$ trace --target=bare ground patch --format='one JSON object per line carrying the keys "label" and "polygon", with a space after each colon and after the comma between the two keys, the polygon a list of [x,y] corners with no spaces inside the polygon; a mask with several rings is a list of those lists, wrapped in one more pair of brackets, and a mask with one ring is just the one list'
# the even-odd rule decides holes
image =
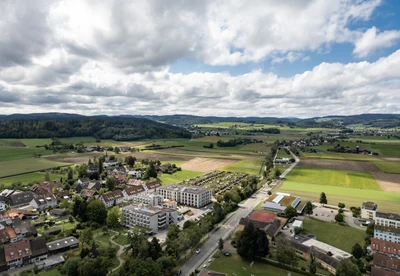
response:
{"label": "bare ground patch", "polygon": [[226,166],[233,163],[237,161],[237,160],[220,159],[206,158],[201,158],[197,157],[183,164],[181,167],[184,170],[188,170],[202,172],[210,172]]}
{"label": "bare ground patch", "polygon": [[381,186],[382,190],[390,192],[399,192],[400,194],[400,175],[383,173],[381,172],[373,172],[373,175],[380,186]]}
{"label": "bare ground patch", "polygon": [[298,165],[300,167],[309,168],[322,169],[343,170],[363,172],[380,172],[377,168],[368,162],[356,161],[337,160],[327,159],[311,159],[302,159]]}

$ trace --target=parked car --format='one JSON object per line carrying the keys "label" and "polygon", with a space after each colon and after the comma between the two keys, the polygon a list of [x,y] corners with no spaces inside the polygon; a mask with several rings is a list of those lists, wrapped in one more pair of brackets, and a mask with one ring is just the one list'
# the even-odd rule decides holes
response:
{"label": "parked car", "polygon": [[232,255],[228,252],[227,252],[223,255],[227,256],[231,256]]}
{"label": "parked car", "polygon": [[199,254],[201,251],[201,249],[197,249],[196,252],[196,254]]}
{"label": "parked car", "polygon": [[180,275],[182,272],[183,271],[179,270],[176,272],[176,275]]}

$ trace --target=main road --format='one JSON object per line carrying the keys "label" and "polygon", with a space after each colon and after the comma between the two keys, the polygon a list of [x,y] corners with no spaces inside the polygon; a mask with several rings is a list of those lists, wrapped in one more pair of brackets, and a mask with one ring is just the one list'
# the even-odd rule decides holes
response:
{"label": "main road", "polygon": [[[275,180],[270,186],[266,185],[262,188],[253,196],[251,198],[247,199],[245,203],[240,204],[240,208],[224,223],[221,226],[216,232],[209,232],[209,239],[202,245],[200,254],[195,254],[180,268],[182,271],[182,275],[189,275],[194,272],[196,268],[201,267],[204,263],[208,264],[207,259],[212,257],[212,254],[216,249],[220,238],[226,239],[229,235],[236,227],[239,223],[240,219],[248,216],[257,205],[268,197],[268,191],[269,191],[278,184],[280,180]],[[290,152],[296,161],[287,169],[281,174],[280,178],[283,178],[298,164],[299,160],[292,152]]]}

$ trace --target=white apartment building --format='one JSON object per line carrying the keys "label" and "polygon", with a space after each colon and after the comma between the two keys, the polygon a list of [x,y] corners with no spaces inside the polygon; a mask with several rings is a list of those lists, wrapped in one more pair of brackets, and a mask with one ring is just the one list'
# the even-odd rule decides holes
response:
{"label": "white apartment building", "polygon": [[396,243],[400,243],[400,215],[391,213],[376,212],[375,217],[374,238],[375,238]]}
{"label": "white apartment building", "polygon": [[362,203],[361,214],[361,218],[371,220],[375,220],[375,215],[378,208],[378,205],[373,202],[371,202],[367,201],[369,202],[364,202]]}
{"label": "white apartment building", "polygon": [[164,186],[158,189],[159,194],[163,196],[163,198],[171,200],[181,204],[192,206],[199,208],[210,203],[212,198],[212,194],[211,190],[203,187],[193,186],[185,186],[177,184],[172,185]]}
{"label": "white apartment building", "polygon": [[169,209],[158,206],[147,207],[143,205],[130,205],[122,208],[122,224],[126,227],[131,227],[138,226],[152,230],[152,232],[157,232],[160,230],[168,228],[169,224],[174,224],[178,222],[178,213],[176,209]]}
{"label": "white apartment building", "polygon": [[133,200],[132,201],[136,203],[140,203],[153,206],[157,206],[162,205],[163,199],[164,198],[160,195],[156,193],[140,193],[142,194],[137,194],[133,196]]}

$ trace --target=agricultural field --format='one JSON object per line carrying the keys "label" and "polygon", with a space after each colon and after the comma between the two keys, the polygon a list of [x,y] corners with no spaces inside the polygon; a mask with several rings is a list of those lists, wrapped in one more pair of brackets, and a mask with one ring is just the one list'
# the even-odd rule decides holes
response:
{"label": "agricultural field", "polygon": [[303,227],[306,232],[315,235],[319,241],[329,244],[347,252],[350,253],[352,248],[355,243],[359,243],[362,247],[364,243],[365,231],[353,228],[349,226],[340,225],[336,223],[326,222],[317,220],[310,218],[305,218]]}
{"label": "agricultural field", "polygon": [[277,158],[290,158],[288,159],[292,158],[292,155],[290,153],[286,153],[286,151],[282,148],[280,148],[277,154]]}
{"label": "agricultural field", "polygon": [[[207,269],[210,270],[225,273],[229,275],[246,276],[253,274],[254,275],[260,275],[277,276],[288,275],[289,273],[293,276],[300,276],[302,275],[297,273],[288,271],[274,266],[259,262],[255,261],[253,265],[254,266],[250,267],[250,261],[243,260],[240,256],[235,253],[233,253],[231,257],[227,257],[223,256],[215,259]],[[243,269],[244,266],[246,270]]]}
{"label": "agricultural field", "polygon": [[374,161],[369,161],[382,172],[387,173],[400,174],[400,162],[398,161],[394,161],[376,160],[372,160]]}
{"label": "agricultural field", "polygon": [[302,183],[309,184],[313,184],[323,186],[337,186],[342,187],[362,189],[377,190],[381,190],[381,188],[371,173],[351,171],[339,170],[318,169],[314,169],[302,168],[296,167],[286,176],[286,180],[289,182],[299,183],[300,186]]}
{"label": "agricultural field", "polygon": [[362,172],[378,172],[379,170],[369,162],[357,161],[336,160],[328,159],[322,159],[302,158],[298,165],[299,168],[318,169],[342,170]]}
{"label": "agricultural field", "polygon": [[0,162],[2,162],[14,160],[18,160],[28,158],[32,158],[39,155],[46,155],[51,154],[53,153],[42,148],[17,146],[0,146]]}
{"label": "agricultural field", "polygon": [[193,171],[183,170],[184,171],[179,171],[172,174],[166,174],[164,173],[160,176],[157,178],[161,181],[162,185],[167,185],[181,182],[184,180],[185,180],[199,176],[203,174],[202,172]]}
{"label": "agricultural field", "polygon": [[[44,181],[45,177],[45,173],[41,172],[35,172],[33,173],[29,173],[16,176],[1,178],[0,179],[0,183],[5,185],[6,187],[11,186],[13,182],[14,183],[20,182],[25,185],[27,184],[34,183],[39,183]],[[49,174],[51,182],[52,181],[59,181],[61,177],[65,177],[67,175],[59,174],[55,174],[51,173]]]}
{"label": "agricultural field", "polygon": [[374,172],[372,173],[378,183],[381,187],[383,191],[393,192],[397,192],[400,193],[400,176],[397,174],[390,174],[379,172]]}
{"label": "agricultural field", "polygon": [[375,190],[369,190],[353,188],[348,188],[336,186],[326,186],[285,181],[283,185],[278,191],[288,193],[298,196],[300,196],[303,201],[319,201],[320,193],[325,192],[328,200],[328,204],[332,205],[336,205],[340,202],[344,203],[348,206],[356,206],[360,207],[365,200],[376,202],[379,206],[379,211],[392,212],[395,210],[400,210],[400,193],[379,191]]}
{"label": "agricultural field", "polygon": [[13,160],[6,162],[1,162],[0,179],[1,177],[12,176],[22,174],[30,172],[35,172],[48,169],[53,168],[60,166],[65,166],[70,164],[51,161],[47,160],[43,158],[29,158],[27,159]]}
{"label": "agricultural field", "polygon": [[181,168],[184,170],[194,171],[201,172],[210,172],[219,169],[235,162],[234,160],[223,159],[201,158],[197,157],[181,165]]}
{"label": "agricultural field", "polygon": [[263,162],[262,160],[246,159],[248,160],[243,160],[235,162],[224,167],[220,170],[231,172],[237,172],[249,174],[254,175],[259,175],[262,170]]}

